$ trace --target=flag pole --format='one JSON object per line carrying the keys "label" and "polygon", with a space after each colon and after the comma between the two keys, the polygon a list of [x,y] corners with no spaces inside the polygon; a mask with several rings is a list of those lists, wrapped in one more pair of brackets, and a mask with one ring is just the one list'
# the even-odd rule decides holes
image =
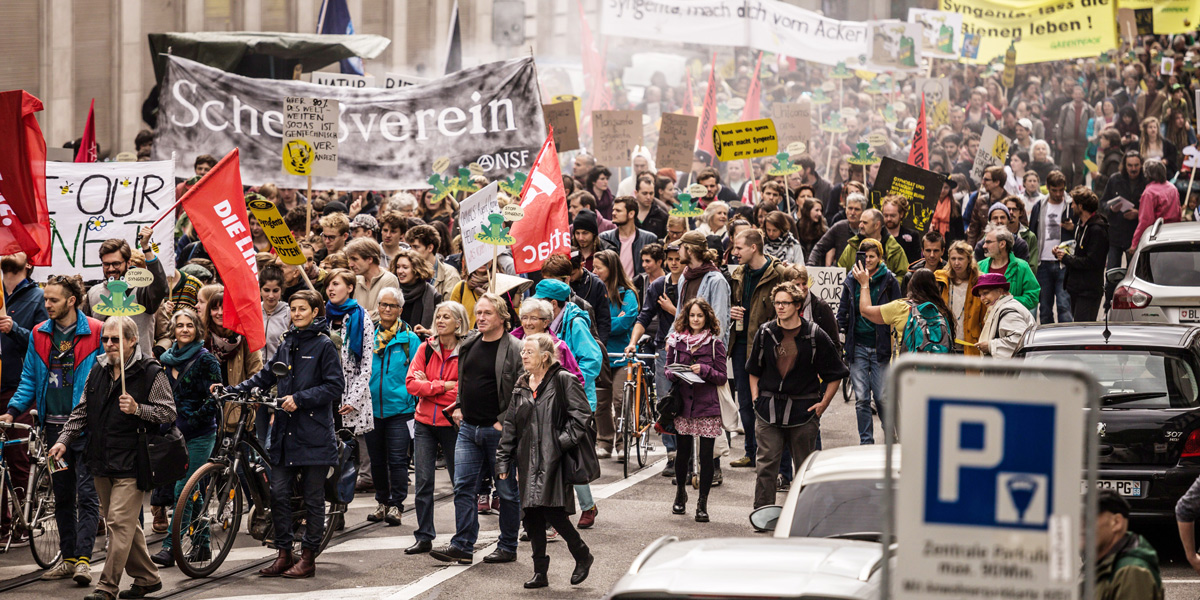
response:
{"label": "flag pole", "polygon": [[[119,350],[121,369],[121,383],[122,395],[126,394],[125,360],[124,349],[123,323],[119,321],[119,316],[118,318],[119,346]],[[110,296],[112,293],[110,290]]]}
{"label": "flag pole", "polygon": [[310,279],[307,275],[305,271],[305,265],[299,265],[298,269],[304,281],[310,290],[314,292],[317,292],[314,285]]}
{"label": "flag pole", "polygon": [[312,210],[312,175],[307,175],[306,218],[306,224],[305,237],[308,238],[311,234]]}

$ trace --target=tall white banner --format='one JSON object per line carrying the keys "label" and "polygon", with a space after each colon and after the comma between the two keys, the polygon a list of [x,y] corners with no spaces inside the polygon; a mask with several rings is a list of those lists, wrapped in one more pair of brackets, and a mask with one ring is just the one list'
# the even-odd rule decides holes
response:
{"label": "tall white banner", "polygon": [[[99,253],[100,244],[109,239],[122,239],[134,247],[140,226],[151,224],[171,208],[175,201],[174,165],[171,161],[75,163],[47,161],[46,166],[47,201],[52,227],[52,268],[36,271],[45,275],[81,275],[86,282],[104,279]],[[152,240],[159,245],[157,256],[163,262],[168,273],[174,269],[174,220],[167,219],[156,228]]]}

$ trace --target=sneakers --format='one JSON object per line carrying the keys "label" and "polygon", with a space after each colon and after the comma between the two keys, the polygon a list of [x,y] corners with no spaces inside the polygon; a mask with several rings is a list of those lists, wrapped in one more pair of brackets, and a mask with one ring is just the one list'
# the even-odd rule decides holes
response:
{"label": "sneakers", "polygon": [[402,524],[401,510],[397,507],[393,506],[388,508],[384,518],[388,526],[398,526]]}
{"label": "sneakers", "polygon": [[11,533],[11,534],[0,537],[0,553],[3,553],[5,548],[17,548],[27,546],[29,543],[29,536],[24,534]]}
{"label": "sneakers", "polygon": [[612,454],[612,456],[616,462],[621,463],[625,461],[625,455],[624,451],[620,449],[616,449]]}
{"label": "sneakers", "polygon": [[593,507],[582,512],[578,524],[578,529],[589,529],[594,525],[596,517],[598,514],[598,507],[593,504]]}
{"label": "sneakers", "polygon": [[477,510],[479,514],[491,514],[491,507],[490,503],[491,499],[489,494],[477,495]]}
{"label": "sneakers", "polygon": [[85,559],[82,559],[75,562],[73,579],[77,585],[82,587],[90,585],[93,579],[91,574],[89,562]]}
{"label": "sneakers", "polygon": [[376,509],[370,514],[366,518],[368,522],[376,523],[383,521],[386,515],[388,507],[382,503],[378,503]]}
{"label": "sneakers", "polygon": [[55,565],[43,573],[40,577],[41,580],[59,580],[69,578],[73,576],[75,572],[75,564],[62,560]]}
{"label": "sneakers", "polygon": [[175,561],[171,548],[163,547],[159,552],[151,556],[151,561],[157,565],[166,568],[174,567]]}
{"label": "sneakers", "polygon": [[433,550],[429,554],[434,558],[443,562],[452,562],[464,565],[470,565],[473,561],[473,553],[463,551],[451,545],[446,545]]}
{"label": "sneakers", "polygon": [[754,458],[747,455],[739,459],[735,460],[730,463],[730,466],[736,468],[752,468],[756,466]]}
{"label": "sneakers", "polygon": [[612,451],[608,449],[601,447],[596,448],[597,457],[601,459],[610,458],[612,455]]}

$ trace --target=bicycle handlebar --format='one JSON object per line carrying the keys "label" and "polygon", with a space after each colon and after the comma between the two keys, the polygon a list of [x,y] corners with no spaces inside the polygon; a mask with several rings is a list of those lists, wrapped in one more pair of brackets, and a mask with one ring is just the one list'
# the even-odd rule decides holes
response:
{"label": "bicycle handlebar", "polygon": [[278,410],[282,408],[278,398],[272,398],[267,396],[258,388],[253,388],[247,392],[240,392],[226,391],[216,394],[217,398],[222,402],[227,403],[249,405],[259,405],[274,410]]}
{"label": "bicycle handlebar", "polygon": [[649,354],[637,353],[630,355],[623,353],[607,353],[608,358],[617,359],[623,359],[632,357],[642,361],[649,360],[655,360],[658,356],[655,354]]}
{"label": "bicycle handlebar", "polygon": [[25,424],[13,422],[13,423],[0,422],[0,429],[12,429],[28,431],[33,429],[33,426]]}

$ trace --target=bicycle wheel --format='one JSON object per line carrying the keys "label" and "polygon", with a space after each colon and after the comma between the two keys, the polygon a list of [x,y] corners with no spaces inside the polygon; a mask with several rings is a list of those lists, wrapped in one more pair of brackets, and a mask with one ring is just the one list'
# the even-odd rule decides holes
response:
{"label": "bicycle wheel", "polygon": [[841,388],[842,395],[845,402],[849,402],[854,399],[853,394],[853,387],[849,378],[842,381]]}
{"label": "bicycle wheel", "polygon": [[344,514],[345,506],[341,505],[327,504],[327,510],[325,518],[325,528],[318,551],[318,555],[324,551],[340,524],[344,523]]}
{"label": "bicycle wheel", "polygon": [[623,385],[623,399],[621,411],[622,416],[620,425],[616,434],[620,437],[620,445],[623,457],[622,465],[623,469],[623,477],[628,477],[630,473],[630,465],[631,461],[630,450],[631,441],[633,441],[634,432],[636,428],[633,419],[634,392],[632,386]]}
{"label": "bicycle wheel", "polygon": [[639,385],[639,389],[634,429],[636,433],[635,443],[638,466],[640,468],[644,467],[649,453],[650,428],[652,414],[649,403],[649,389],[644,380]]}
{"label": "bicycle wheel", "polygon": [[58,561],[61,554],[60,547],[60,536],[55,515],[55,505],[51,475],[47,468],[37,468],[31,481],[26,501],[30,503],[29,522],[30,548],[35,562],[43,569],[51,568]]}
{"label": "bicycle wheel", "polygon": [[180,570],[189,577],[202,578],[211,575],[222,563],[234,545],[243,511],[243,494],[238,477],[229,466],[219,463],[208,463],[197,470],[185,485],[177,501],[171,525],[172,551]]}

